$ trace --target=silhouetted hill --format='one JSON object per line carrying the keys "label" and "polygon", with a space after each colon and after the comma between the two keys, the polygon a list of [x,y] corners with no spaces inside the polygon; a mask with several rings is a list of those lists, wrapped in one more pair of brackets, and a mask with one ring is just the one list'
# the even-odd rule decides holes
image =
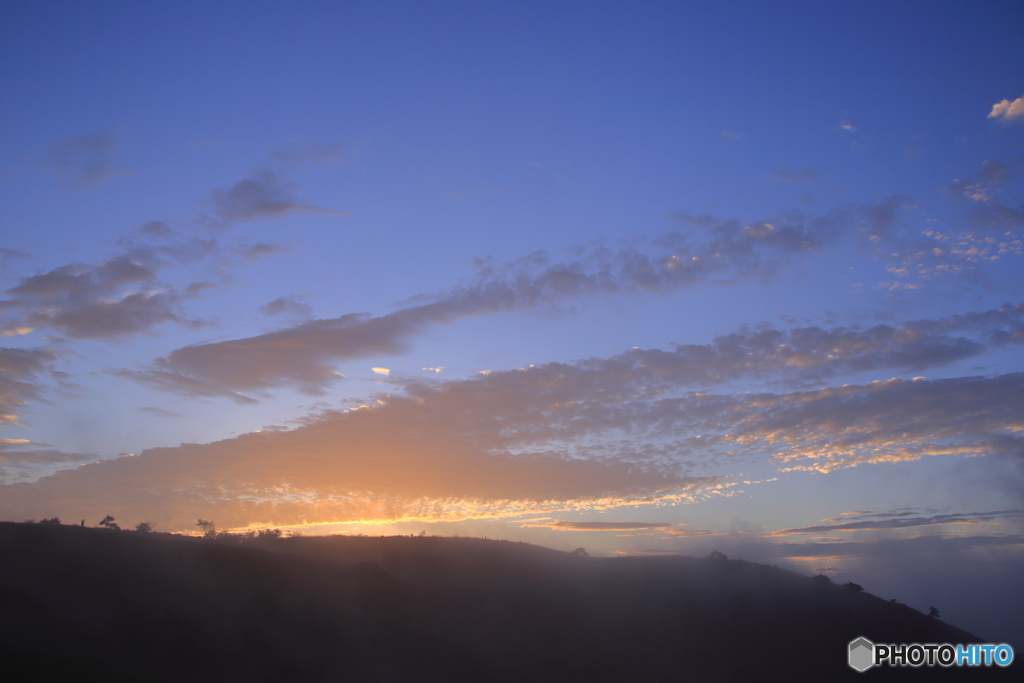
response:
{"label": "silhouetted hill", "polygon": [[860,675],[846,665],[846,645],[859,635],[881,643],[968,643],[982,640],[903,605],[776,568],[740,561],[677,557],[589,559],[522,543],[464,538],[416,537],[309,537],[240,542],[51,525],[0,523],[0,638],[8,680],[267,681],[817,681],[894,679],[1007,678],[1017,669],[874,668]]}

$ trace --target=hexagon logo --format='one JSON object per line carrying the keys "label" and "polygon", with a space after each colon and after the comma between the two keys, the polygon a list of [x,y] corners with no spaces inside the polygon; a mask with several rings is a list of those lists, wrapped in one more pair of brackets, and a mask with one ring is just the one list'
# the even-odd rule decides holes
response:
{"label": "hexagon logo", "polygon": [[859,672],[863,672],[873,665],[874,651],[874,644],[870,641],[863,637],[860,637],[849,643],[848,662],[851,667]]}

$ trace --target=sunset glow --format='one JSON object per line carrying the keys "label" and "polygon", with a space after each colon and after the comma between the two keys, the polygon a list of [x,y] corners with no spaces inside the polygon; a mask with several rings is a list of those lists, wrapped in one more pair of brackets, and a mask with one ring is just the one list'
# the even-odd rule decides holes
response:
{"label": "sunset glow", "polygon": [[923,609],[944,594],[943,615],[979,635],[1024,646],[1019,568],[1024,560],[1024,27],[1024,10],[1010,3],[844,6],[809,3],[321,3],[40,3],[10,4],[0,25],[3,150],[0,154],[0,519],[147,522],[160,531],[194,533],[201,518],[226,531],[277,527],[307,534],[453,534],[517,540],[594,555],[727,552],[730,556],[831,575]]}

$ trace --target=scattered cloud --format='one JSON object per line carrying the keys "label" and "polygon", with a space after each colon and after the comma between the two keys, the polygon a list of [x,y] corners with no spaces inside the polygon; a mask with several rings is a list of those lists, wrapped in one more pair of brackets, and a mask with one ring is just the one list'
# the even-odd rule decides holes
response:
{"label": "scattered cloud", "polygon": [[593,246],[574,261],[553,263],[546,252],[536,252],[513,262],[477,261],[478,275],[463,285],[431,295],[421,295],[405,303],[413,304],[387,315],[349,314],[337,318],[316,320],[259,336],[182,348],[154,361],[147,369],[117,371],[121,376],[185,395],[226,396],[244,402],[256,400],[248,394],[290,384],[315,395],[339,377],[333,366],[336,362],[375,355],[392,355],[404,352],[411,338],[433,325],[448,324],[467,317],[553,305],[575,297],[642,292],[664,294],[683,288],[723,282],[773,270],[765,254],[802,252],[825,247],[842,232],[852,217],[840,210],[811,220],[798,213],[746,226],[731,221],[719,222],[704,216],[677,215],[679,222],[698,227],[701,239],[691,244],[687,233],[680,231],[661,236],[654,245],[661,253],[651,255],[630,247],[614,252]]}
{"label": "scattered cloud", "polygon": [[739,140],[743,137],[743,134],[727,129],[723,129],[720,134],[723,138],[731,142],[735,142]]}
{"label": "scattered cloud", "polygon": [[328,209],[299,203],[294,194],[297,188],[295,184],[285,182],[280,172],[270,168],[261,168],[253,172],[250,176],[239,181],[226,190],[216,189],[212,191],[204,203],[211,206],[214,218],[205,221],[211,227],[224,227],[234,222],[279,217],[295,211],[303,211],[334,215],[343,215],[349,212]]}
{"label": "scattered cloud", "polygon": [[11,298],[1,302],[8,313],[23,312],[15,323],[16,327],[47,327],[57,330],[70,337],[89,339],[124,337],[147,331],[160,324],[170,321],[195,327],[199,322],[183,318],[176,309],[183,295],[172,289],[156,288],[159,263],[153,254],[137,251],[132,254],[116,256],[96,266],[71,264],[59,267],[38,275],[23,277],[16,286],[6,290]]}
{"label": "scattered cloud", "polygon": [[964,197],[971,200],[967,215],[970,227],[974,231],[982,231],[995,241],[1006,242],[1018,241],[1022,235],[1007,231],[1016,231],[1024,228],[1024,204],[1011,192],[1007,192],[1004,186],[1016,175],[1013,167],[998,161],[988,160],[983,162],[976,176],[970,175],[955,180],[946,186],[946,190],[952,197]]}
{"label": "scattered cloud", "polygon": [[955,180],[946,187],[947,192],[955,196],[963,196],[975,201],[986,202],[992,201],[996,195],[998,187],[1006,182],[1013,175],[1009,166],[997,161],[989,160],[983,162],[979,170],[977,179],[973,176],[968,176]]}
{"label": "scattered cloud", "polygon": [[390,369],[378,367],[374,367],[370,369],[375,373],[380,374],[386,376],[390,376]]}
{"label": "scattered cloud", "polygon": [[261,306],[259,310],[265,315],[270,316],[277,316],[281,315],[302,318],[306,318],[311,317],[313,309],[307,304],[297,301],[295,297],[279,297]]}
{"label": "scattered cloud", "polygon": [[244,262],[255,262],[273,256],[290,252],[289,247],[264,243],[257,243],[252,245],[248,245],[238,248],[237,252]]}
{"label": "scattered cloud", "polygon": [[[196,282],[181,289],[159,282],[159,272],[172,265],[193,263],[219,251],[215,241],[198,239],[164,240],[158,245],[139,243],[128,238],[121,240],[120,252],[98,264],[70,263],[38,274],[21,277],[15,286],[5,291],[9,298],[0,300],[0,326],[12,330],[46,327],[77,339],[106,339],[121,338],[149,332],[158,325],[169,322],[194,328],[204,326],[203,322],[186,317],[182,310],[183,302],[200,294],[208,285]],[[163,232],[154,224],[146,224],[158,232]]]}
{"label": "scattered cloud", "polygon": [[113,156],[118,144],[118,139],[110,130],[102,129],[74,137],[47,147],[42,165],[46,168],[68,178],[71,187],[79,189],[88,189],[117,176],[135,174],[133,169],[116,167]]}
{"label": "scattered cloud", "polygon": [[988,118],[1006,121],[1017,121],[1024,120],[1024,96],[1023,96],[1012,101],[1005,99],[993,105],[991,112],[988,114]]}
{"label": "scattered cloud", "polygon": [[890,195],[883,200],[865,206],[861,209],[865,219],[865,226],[872,237],[885,240],[893,237],[897,229],[897,214],[901,210],[915,207],[915,201],[910,197],[903,195]]}

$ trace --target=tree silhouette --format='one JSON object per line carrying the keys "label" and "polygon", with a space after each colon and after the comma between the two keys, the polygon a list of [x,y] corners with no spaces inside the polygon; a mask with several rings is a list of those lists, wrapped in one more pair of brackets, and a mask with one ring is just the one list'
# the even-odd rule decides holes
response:
{"label": "tree silhouette", "polygon": [[39,520],[39,524],[56,525],[60,525],[61,523],[60,519],[57,517],[46,519]]}
{"label": "tree silhouette", "polygon": [[939,618],[940,614],[939,610],[935,606],[930,606],[929,609],[928,616],[932,618]]}
{"label": "tree silhouette", "polygon": [[135,526],[135,531],[142,533],[148,533],[152,532],[152,525],[148,522],[141,522]]}
{"label": "tree silhouette", "polygon": [[589,553],[583,547],[579,547],[575,549],[569,554],[576,556],[583,557],[589,557]]}
{"label": "tree silhouette", "polygon": [[725,554],[718,551],[714,550],[705,557],[709,560],[720,561],[725,561],[729,559]]}
{"label": "tree silhouette", "polygon": [[276,529],[260,529],[255,535],[256,540],[272,540],[282,538],[283,533],[280,529],[274,528]]}
{"label": "tree silhouette", "polygon": [[196,525],[202,529],[204,538],[214,539],[217,537],[216,524],[212,521],[201,519],[197,519]]}
{"label": "tree silhouette", "polygon": [[120,531],[120,527],[114,520],[116,519],[112,516],[108,515],[98,523],[98,526],[106,527],[108,529],[113,530]]}

